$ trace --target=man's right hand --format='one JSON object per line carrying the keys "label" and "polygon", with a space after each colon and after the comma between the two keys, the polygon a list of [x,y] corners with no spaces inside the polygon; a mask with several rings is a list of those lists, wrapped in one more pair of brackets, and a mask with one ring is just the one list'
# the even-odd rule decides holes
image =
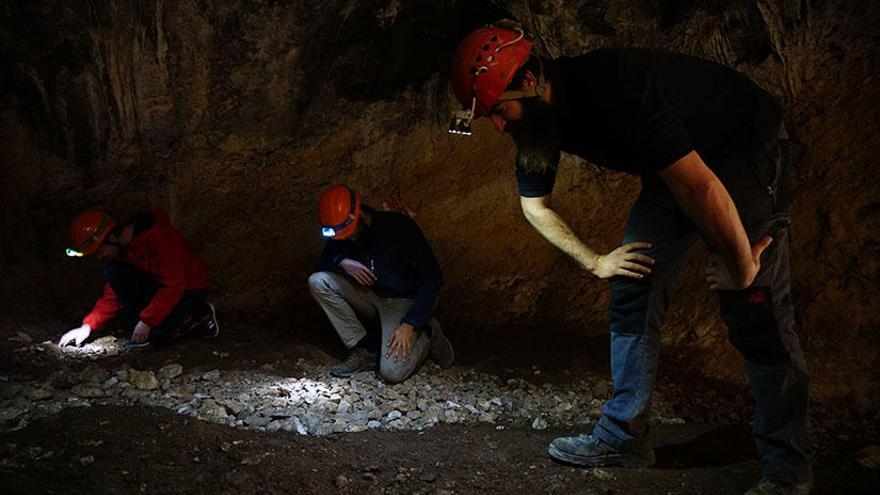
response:
{"label": "man's right hand", "polygon": [[744,283],[737,282],[730,274],[729,271],[719,259],[717,255],[713,255],[710,259],[710,263],[705,272],[707,281],[710,285],[710,289],[718,291],[724,290],[728,291],[741,290],[750,287],[761,268],[761,257],[763,253],[773,241],[772,237],[768,235],[763,238],[757,243],[751,247],[751,263],[744,271],[746,274]]}
{"label": "man's right hand", "polygon": [[76,347],[80,347],[85,340],[89,337],[92,329],[89,324],[84,324],[81,326],[67,331],[61,338],[58,343],[59,347],[63,347],[73,342]]}
{"label": "man's right hand", "polygon": [[602,279],[606,279],[615,276],[624,276],[637,279],[641,279],[653,271],[648,267],[654,264],[655,260],[648,256],[632,251],[639,249],[647,249],[651,247],[651,243],[641,242],[634,242],[619,247],[606,255],[600,255],[595,259],[594,266],[591,270],[593,274]]}
{"label": "man's right hand", "polygon": [[364,286],[371,286],[378,280],[374,272],[358,261],[346,258],[339,262],[339,267],[343,269],[347,274]]}

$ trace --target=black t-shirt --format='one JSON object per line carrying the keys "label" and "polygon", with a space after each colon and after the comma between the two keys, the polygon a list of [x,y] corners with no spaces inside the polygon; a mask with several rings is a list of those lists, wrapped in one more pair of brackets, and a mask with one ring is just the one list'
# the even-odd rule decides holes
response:
{"label": "black t-shirt", "polygon": [[[658,172],[695,149],[711,168],[713,158],[723,156],[740,156],[772,137],[781,123],[781,107],[772,97],[743,75],[728,67],[692,56],[627,48],[599,49],[581,56],[555,59],[552,78],[555,105],[562,130],[560,150],[579,156],[602,167],[642,176]],[[543,197],[553,191],[558,163],[548,163],[545,172],[532,172],[525,169],[518,157],[516,174],[520,196]]]}

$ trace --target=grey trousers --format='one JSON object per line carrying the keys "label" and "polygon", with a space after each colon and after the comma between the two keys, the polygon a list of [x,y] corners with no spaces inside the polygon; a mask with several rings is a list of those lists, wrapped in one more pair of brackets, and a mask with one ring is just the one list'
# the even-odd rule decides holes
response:
{"label": "grey trousers", "polygon": [[379,349],[379,373],[387,382],[398,383],[409,377],[426,358],[430,345],[430,338],[427,332],[419,331],[412,347],[412,352],[408,359],[395,361],[393,357],[386,358],[389,338],[398,327],[412,303],[412,299],[402,298],[382,298],[369,288],[362,286],[347,276],[335,272],[323,271],[313,273],[308,280],[311,293],[327,315],[331,323],[346,347],[352,349],[367,333],[362,321],[380,321],[382,333]]}

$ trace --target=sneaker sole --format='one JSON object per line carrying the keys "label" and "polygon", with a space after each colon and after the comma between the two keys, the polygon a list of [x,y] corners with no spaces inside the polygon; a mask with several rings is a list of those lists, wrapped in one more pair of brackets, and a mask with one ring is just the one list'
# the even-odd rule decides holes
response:
{"label": "sneaker sole", "polygon": [[[437,322],[436,325],[432,325],[432,331],[436,331],[440,333],[436,340],[432,339],[430,346],[431,359],[442,369],[447,369],[451,367],[454,362],[454,350],[451,343],[442,331],[442,330]],[[438,355],[442,354],[437,350],[443,347],[447,352],[442,353],[443,354],[448,353],[448,359],[438,359]]]}
{"label": "sneaker sole", "polygon": [[654,464],[655,459],[653,450],[649,451],[645,456],[622,454],[617,453],[594,456],[582,456],[561,451],[550,445],[548,452],[551,458],[569,464],[588,467],[613,467],[644,468],[649,467]]}
{"label": "sneaker sole", "polygon": [[220,327],[219,322],[216,316],[215,306],[211,303],[207,303],[211,311],[212,320],[214,324],[215,332],[209,337],[213,338],[218,336],[220,332]]}
{"label": "sneaker sole", "polygon": [[331,376],[342,378],[347,378],[357,373],[365,371],[375,371],[376,367],[374,364],[369,364],[358,369],[345,372],[334,372],[332,368],[327,370]]}
{"label": "sneaker sole", "polygon": [[134,342],[129,339],[125,339],[122,343],[122,347],[126,349],[142,349],[147,348],[152,346],[149,342],[137,343]]}

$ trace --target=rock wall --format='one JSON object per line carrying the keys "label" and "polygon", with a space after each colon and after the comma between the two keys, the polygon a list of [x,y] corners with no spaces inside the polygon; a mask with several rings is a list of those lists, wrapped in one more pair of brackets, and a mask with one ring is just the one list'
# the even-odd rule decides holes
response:
{"label": "rock wall", "polygon": [[[97,293],[99,274],[95,262],[62,259],[63,228],[72,215],[85,208],[104,208],[122,217],[148,205],[162,206],[204,255],[213,271],[219,303],[228,317],[314,332],[327,330],[306,293],[305,280],[320,250],[313,205],[323,187],[342,180],[362,190],[374,205],[397,187],[415,211],[445,270],[446,283],[437,309],[453,332],[500,330],[551,344],[554,328],[577,328],[588,334],[607,332],[607,285],[582,273],[532,231],[519,212],[512,170],[513,145],[482,122],[475,126],[480,140],[451,137],[444,130],[452,103],[446,69],[456,42],[472,28],[505,15],[522,20],[542,51],[553,56],[578,54],[600,46],[623,45],[668,49],[699,55],[738,68],[786,103],[786,123],[794,141],[793,274],[799,321],[819,400],[846,399],[875,408],[878,404],[878,294],[880,205],[872,158],[880,150],[877,70],[878,9],[872,2],[659,0],[441,2],[340,0],[315,3],[291,1],[5,1],[0,32],[0,127],[3,137],[0,170],[0,315],[7,326],[52,320],[74,323]],[[665,352],[684,357],[709,375],[741,382],[741,365],[717,316],[717,304],[699,275],[706,256],[700,254],[684,275],[664,333]],[[567,156],[554,195],[561,212],[593,247],[609,250],[619,241],[627,209],[638,188],[636,179],[583,166]]]}

